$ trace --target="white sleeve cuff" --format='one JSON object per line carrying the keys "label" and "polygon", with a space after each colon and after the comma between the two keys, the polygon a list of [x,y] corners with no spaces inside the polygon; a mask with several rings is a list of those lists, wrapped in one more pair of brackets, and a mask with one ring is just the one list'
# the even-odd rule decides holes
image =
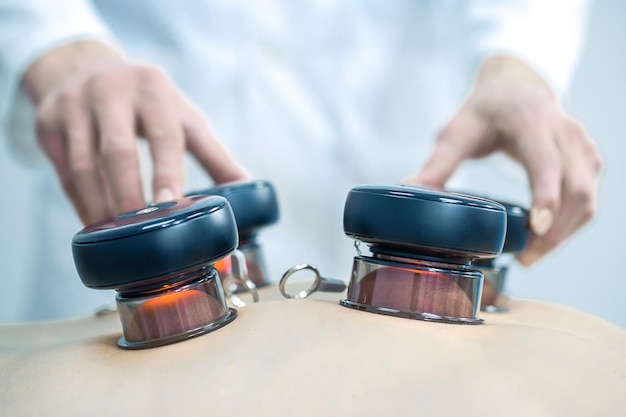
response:
{"label": "white sleeve cuff", "polygon": [[23,73],[37,58],[47,51],[57,46],[81,39],[99,39],[113,44],[112,36],[89,2],[78,0],[60,0],[53,2],[46,0],[0,0],[0,25],[2,32],[0,39],[0,136],[14,136],[9,130],[16,99],[21,92],[20,84]]}
{"label": "white sleeve cuff", "polygon": [[469,9],[469,18],[474,24],[477,35],[475,39],[477,50],[483,56],[493,54],[502,54],[518,57],[534,69],[560,94],[566,92],[571,80],[576,62],[581,50],[588,4],[587,0],[519,0],[497,1],[479,0],[471,2]]}

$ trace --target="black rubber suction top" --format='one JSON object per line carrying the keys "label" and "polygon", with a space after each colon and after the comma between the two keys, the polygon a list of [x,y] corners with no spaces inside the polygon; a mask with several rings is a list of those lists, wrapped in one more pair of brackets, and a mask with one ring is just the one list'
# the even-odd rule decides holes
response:
{"label": "black rubber suction top", "polygon": [[194,192],[188,194],[188,196],[199,195],[218,195],[227,199],[231,205],[237,224],[241,238],[248,238],[257,233],[259,229],[274,223],[279,219],[279,209],[277,197],[274,188],[270,182],[262,180],[249,182],[239,182],[226,184]]}
{"label": "black rubber suction top", "polygon": [[238,246],[238,236],[234,216],[226,199],[218,196],[197,196],[148,206],[87,227],[75,235],[72,241],[72,250],[77,271],[83,283],[90,288],[125,290],[145,286],[157,286],[171,281],[173,276],[205,265],[209,265],[233,251]]}
{"label": "black rubber suction top", "polygon": [[501,204],[505,207],[507,214],[507,226],[505,242],[502,252],[505,253],[514,253],[521,252],[526,246],[530,237],[529,220],[529,210],[517,204],[507,202],[499,200],[494,200]]}
{"label": "black rubber suction top", "polygon": [[369,244],[373,253],[398,254],[414,257],[432,257],[453,262],[467,262],[474,259],[494,257],[501,253],[504,243],[506,228],[506,212],[504,207],[496,202],[480,198],[412,186],[394,185],[362,185],[352,189],[348,194],[344,210],[344,232],[352,238]]}
{"label": "black rubber suction top", "polygon": [[510,202],[491,196],[487,194],[455,190],[454,193],[477,197],[494,201],[502,205],[506,209],[507,217],[507,226],[504,246],[501,253],[514,253],[521,252],[526,246],[530,237],[529,216],[529,210],[522,205]]}

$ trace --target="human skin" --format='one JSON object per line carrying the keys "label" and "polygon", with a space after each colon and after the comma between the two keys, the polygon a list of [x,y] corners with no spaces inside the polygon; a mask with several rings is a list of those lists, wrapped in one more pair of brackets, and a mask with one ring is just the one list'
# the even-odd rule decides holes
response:
{"label": "human skin", "polygon": [[84,224],[89,224],[122,212],[145,206],[136,141],[138,137],[144,137],[149,144],[153,166],[152,187],[155,202],[169,201],[182,196],[184,187],[183,159],[185,151],[189,151],[203,166],[216,183],[220,183],[245,179],[249,176],[212,132],[202,113],[189,102],[162,70],[155,67],[130,61],[110,45],[93,40],[84,40],[61,46],[44,54],[27,69],[22,80],[23,85],[37,109],[36,128],[39,144],[53,164],[63,187]]}
{"label": "human skin", "polygon": [[491,56],[484,60],[478,71],[473,90],[458,111],[439,133],[434,149],[421,171],[404,181],[441,189],[463,161],[483,157],[498,152],[504,152],[524,166],[532,192],[532,205],[529,224],[533,233],[525,250],[517,255],[518,262],[528,267],[559,245],[593,217],[596,210],[598,185],[602,164],[598,149],[581,124],[566,113],[561,107],[556,96],[543,79],[522,61],[508,56]]}

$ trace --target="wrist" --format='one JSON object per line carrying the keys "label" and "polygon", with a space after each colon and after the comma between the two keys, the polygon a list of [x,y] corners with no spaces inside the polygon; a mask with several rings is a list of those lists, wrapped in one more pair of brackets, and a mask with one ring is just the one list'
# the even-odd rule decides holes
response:
{"label": "wrist", "polygon": [[518,87],[526,87],[541,88],[548,92],[554,96],[554,92],[545,79],[523,61],[513,56],[505,55],[490,55],[485,58],[479,67],[475,81],[476,85],[481,85],[485,84],[490,85],[512,85]]}
{"label": "wrist", "polygon": [[86,75],[92,72],[106,67],[119,65],[125,62],[122,54],[110,45],[97,40],[81,40],[57,47],[43,54],[28,67],[22,78],[22,85],[31,100],[36,104],[49,92],[64,83],[66,79],[80,75]]}

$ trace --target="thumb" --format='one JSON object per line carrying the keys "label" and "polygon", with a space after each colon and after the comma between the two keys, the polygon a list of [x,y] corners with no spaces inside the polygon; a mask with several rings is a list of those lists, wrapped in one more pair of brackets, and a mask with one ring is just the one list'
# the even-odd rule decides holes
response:
{"label": "thumb", "polygon": [[461,110],[442,130],[438,136],[433,151],[423,167],[418,173],[405,179],[405,182],[433,188],[443,188],[448,180],[454,173],[462,162],[469,158],[480,156],[486,145],[486,125],[469,110]]}
{"label": "thumb", "polygon": [[525,134],[520,135],[517,158],[524,166],[527,172],[532,193],[532,205],[530,215],[530,228],[536,236],[543,236],[548,232],[554,223],[558,211],[560,207],[561,195],[561,185],[563,180],[562,167],[562,162],[559,150],[552,134],[548,131],[543,132],[538,131],[529,131]]}

